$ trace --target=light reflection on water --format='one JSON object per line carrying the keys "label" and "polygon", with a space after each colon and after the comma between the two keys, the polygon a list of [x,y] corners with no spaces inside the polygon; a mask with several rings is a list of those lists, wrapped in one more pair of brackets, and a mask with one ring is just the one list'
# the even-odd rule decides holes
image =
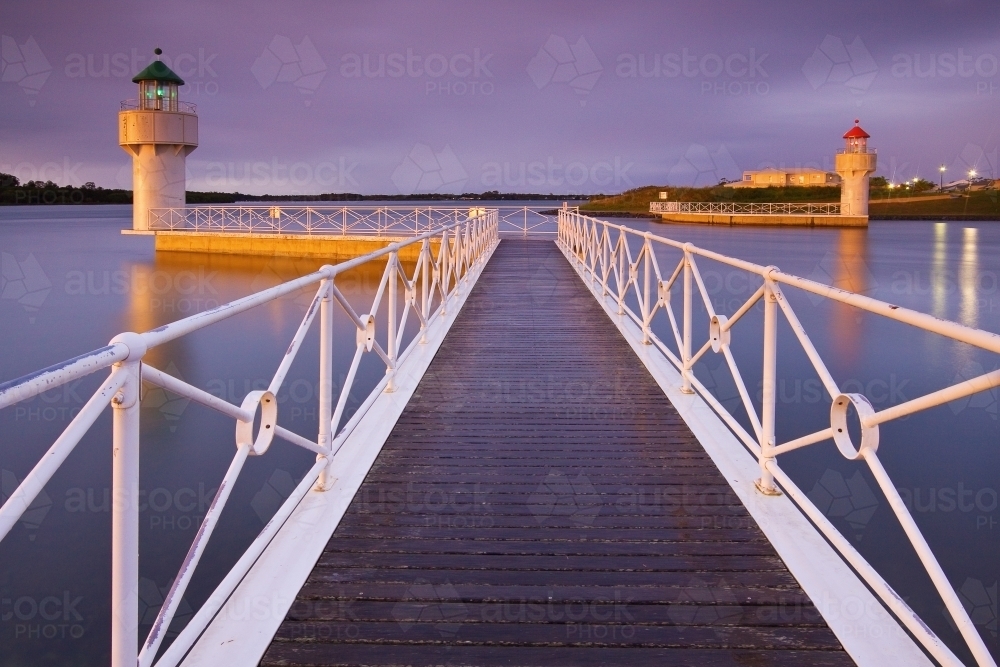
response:
{"label": "light reflection on water", "polygon": [[[315,270],[323,261],[152,252],[147,239],[119,235],[131,218],[128,207],[0,208],[0,241],[6,279],[35,258],[48,286],[20,278],[31,299],[0,290],[0,380],[6,380],[105,344],[113,335],[126,330],[146,330]],[[988,223],[874,222],[869,229],[712,228],[623,219],[617,222],[671,237],[972,326],[1000,332],[999,228]],[[75,660],[81,665],[107,663],[110,525],[104,497],[110,485],[109,423],[106,414],[45,490],[50,502],[0,544],[0,599],[77,596],[82,636],[36,640],[28,636],[44,622],[0,615],[0,665]],[[1000,489],[1000,433],[995,390],[883,428],[880,455],[954,583],[973,592],[994,586],[1000,572],[1000,529],[995,490]],[[206,504],[233,454],[233,422],[161,391],[144,397],[142,485],[151,501],[141,515],[145,610],[155,615],[157,589],[170,584]],[[867,393],[877,410],[997,367],[995,356],[787,288],[787,296],[842,389]],[[870,477],[856,465],[842,460],[828,443],[783,457],[781,463],[813,498],[825,498],[827,515],[951,646],[958,643],[887,506]],[[314,291],[304,290],[149,352],[148,362],[234,403],[269,380]],[[313,459],[308,454],[277,442],[267,456],[249,462],[188,595],[189,607],[196,608]],[[70,391],[41,396],[19,413],[14,407],[0,412],[0,468],[21,480],[94,388],[86,381]],[[779,329],[778,440],[793,438],[828,422],[828,403],[789,328]],[[315,435],[316,339],[309,337],[278,401],[283,423],[303,435]],[[731,313],[757,289],[743,274],[706,261],[699,264],[718,312]],[[755,310],[733,332],[733,348],[751,394],[757,396],[760,371],[761,318]],[[370,299],[381,276],[381,267],[369,267],[337,280],[353,303]],[[335,379],[341,383],[354,348],[353,325],[340,317],[335,324]],[[740,401],[725,383],[725,369],[709,354],[698,375],[734,411]],[[368,361],[361,369],[357,396],[364,397],[384,371]],[[987,644],[996,652],[997,640],[986,630]]]}
{"label": "light reflection on water", "polygon": [[[837,269],[832,285],[846,290],[864,294],[870,289],[869,271],[867,267],[867,231],[862,229],[841,229],[838,234],[835,265]],[[832,324],[834,328],[835,354],[841,364],[850,365],[855,363],[862,347],[860,343],[864,336],[863,321],[854,308],[835,301],[832,305]]]}
{"label": "light reflection on water", "polygon": [[973,227],[965,227],[963,231],[962,251],[958,279],[962,297],[959,322],[971,327],[978,327],[979,268],[978,261],[978,229]]}

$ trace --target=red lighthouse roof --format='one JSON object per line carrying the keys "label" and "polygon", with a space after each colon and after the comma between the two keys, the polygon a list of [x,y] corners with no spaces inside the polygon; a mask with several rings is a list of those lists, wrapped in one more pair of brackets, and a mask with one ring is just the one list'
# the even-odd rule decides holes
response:
{"label": "red lighthouse roof", "polygon": [[870,135],[862,129],[859,125],[859,119],[855,119],[855,126],[842,136],[846,139],[859,138],[870,138]]}

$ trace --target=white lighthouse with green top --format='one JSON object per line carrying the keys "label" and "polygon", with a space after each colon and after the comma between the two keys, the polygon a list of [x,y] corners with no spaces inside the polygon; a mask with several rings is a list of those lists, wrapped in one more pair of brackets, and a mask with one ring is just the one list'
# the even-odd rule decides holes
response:
{"label": "white lighthouse with green top", "polygon": [[[183,207],[186,202],[186,158],[198,145],[198,120],[195,105],[179,101],[178,89],[185,82],[158,58],[132,79],[139,87],[139,99],[122,101],[119,117],[119,145],[133,156],[133,229],[143,231],[150,229],[150,209]],[[163,52],[157,48],[154,53],[158,56]]]}

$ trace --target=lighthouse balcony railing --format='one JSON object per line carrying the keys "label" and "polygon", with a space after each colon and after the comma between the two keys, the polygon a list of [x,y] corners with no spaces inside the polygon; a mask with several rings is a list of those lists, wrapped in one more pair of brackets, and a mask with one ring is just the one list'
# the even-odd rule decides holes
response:
{"label": "lighthouse balcony railing", "polygon": [[[652,354],[674,367],[679,375],[680,393],[699,394],[760,466],[755,489],[765,496],[786,494],[938,664],[957,667],[963,663],[797,485],[777,461],[794,451],[801,453],[822,443],[833,444],[841,455],[872,474],[977,665],[993,667],[997,664],[882,462],[879,452],[880,426],[1000,386],[999,369],[879,410],[863,394],[843,392],[789,302],[788,294],[798,293],[811,299],[824,299],[1000,355],[1000,336],[780,271],[776,266],[762,266],[685,243],[592,218],[571,209],[559,211],[557,244],[603,307],[635,343],[648,345]],[[816,430],[794,438],[775,434],[779,408],[777,359],[803,353],[831,400],[829,421],[816,423]],[[748,274],[758,286],[748,300],[727,314],[717,313],[700,267],[711,261]],[[763,349],[752,362],[763,370],[758,396],[745,380],[753,370],[737,363],[738,336],[752,338],[757,334],[746,329],[747,314],[763,309]],[[729,410],[695,374],[700,360],[718,354],[740,397]],[[780,314],[793,335],[793,346],[777,347]],[[695,301],[700,300],[700,314],[696,316]]]}
{"label": "lighthouse balcony railing", "polygon": [[[154,110],[152,111],[170,111],[193,114],[197,114],[197,104],[175,100],[170,101],[166,98],[151,100],[128,99],[120,102],[120,111]],[[163,108],[166,104],[167,108]]]}
{"label": "lighthouse balcony railing", "polygon": [[842,148],[837,150],[837,154],[877,154],[878,151],[877,148],[865,147],[858,146],[860,147]]}
{"label": "lighthouse balcony railing", "polygon": [[308,205],[213,205],[150,209],[148,215],[148,229],[152,231],[216,233],[271,234],[408,238],[448,224],[493,212],[497,217],[500,235],[533,236],[554,238],[556,231],[555,210],[528,206],[479,207],[466,205],[447,207]]}
{"label": "lighthouse balcony railing", "polygon": [[696,213],[719,214],[763,215],[849,215],[848,205],[839,202],[831,203],[777,203],[723,202],[692,202],[659,201],[650,203],[650,213]]}
{"label": "lighthouse balcony railing", "polygon": [[[499,241],[496,211],[455,221],[403,242],[340,264],[323,266],[315,272],[146,332],[120,334],[104,347],[0,385],[0,410],[95,373],[108,373],[102,384],[0,507],[0,540],[8,535],[106,409],[112,407],[113,489],[111,567],[111,667],[172,667],[178,665],[306,495],[330,490],[334,480],[326,475],[335,456],[382,394],[394,392],[397,374],[409,372],[408,359],[418,358],[420,346],[441,340],[447,317],[454,317],[461,296],[468,293]],[[143,383],[179,396],[235,420],[235,451],[230,465],[145,640],[139,644],[139,501],[141,418],[140,388]],[[148,364],[147,351],[201,331],[228,318],[265,306],[306,289],[316,291],[266,390],[250,391],[238,406]],[[266,455],[274,437],[315,454],[317,459],[278,510],[160,657],[164,640],[235,485],[249,457]],[[318,433],[308,438],[279,424],[278,392],[287,388],[292,365],[317,320],[319,331]],[[351,291],[339,277],[362,265],[385,267],[372,302],[350,303]],[[348,405],[361,362],[372,357],[383,362],[386,374],[351,416]],[[353,359],[339,393],[334,390],[334,346],[354,348]],[[400,261],[399,250],[415,244],[419,253],[416,263]],[[347,336],[337,335],[334,317],[338,313],[347,320]]]}

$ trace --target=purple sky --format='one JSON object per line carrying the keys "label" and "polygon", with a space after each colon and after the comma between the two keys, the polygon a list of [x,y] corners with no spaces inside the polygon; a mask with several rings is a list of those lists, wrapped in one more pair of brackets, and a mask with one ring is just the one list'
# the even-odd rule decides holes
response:
{"label": "purple sky", "polygon": [[501,2],[118,2],[92,3],[7,0],[0,9],[3,69],[0,91],[0,171],[62,183],[130,187],[129,158],[115,143],[118,101],[137,95],[131,77],[159,47],[186,82],[181,98],[198,105],[201,145],[188,159],[189,189],[291,194],[347,191],[390,194],[432,191],[612,192],[647,184],[709,184],[769,165],[830,167],[841,136],[858,116],[879,152],[879,173],[900,180],[918,175],[937,181],[940,163],[951,179],[973,166],[986,175],[996,170],[1000,134],[1000,18],[995,0],[918,0],[907,2]]}

